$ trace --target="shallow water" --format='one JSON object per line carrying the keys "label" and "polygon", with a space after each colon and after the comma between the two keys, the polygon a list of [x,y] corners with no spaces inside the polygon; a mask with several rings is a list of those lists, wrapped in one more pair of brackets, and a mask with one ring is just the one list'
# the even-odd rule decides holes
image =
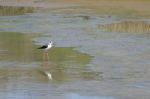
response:
{"label": "shallow water", "polygon": [[[34,98],[39,99],[43,98],[60,99],[150,99],[150,74],[149,70],[150,48],[149,19],[140,19],[139,22],[133,20],[132,22],[124,23],[124,18],[117,16],[103,15],[96,13],[92,9],[76,7],[56,9],[39,9],[30,13],[8,15],[0,16],[0,98],[13,99],[23,99]],[[55,42],[55,47],[48,51],[49,57],[48,61],[43,59],[43,51],[36,49],[42,44],[44,44],[51,40]],[[46,73],[50,73],[53,79],[49,79]],[[116,23],[121,22],[123,23],[116,24]]]}

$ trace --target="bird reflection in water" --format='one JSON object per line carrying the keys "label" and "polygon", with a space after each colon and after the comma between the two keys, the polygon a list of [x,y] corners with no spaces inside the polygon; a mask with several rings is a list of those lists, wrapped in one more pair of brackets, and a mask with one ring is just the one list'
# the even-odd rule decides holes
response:
{"label": "bird reflection in water", "polygon": [[43,58],[43,65],[42,63],[43,72],[45,75],[45,77],[46,75],[48,79],[51,80],[52,80],[52,74],[50,72],[48,66],[49,68],[48,63],[49,62],[48,59],[50,57],[47,57],[47,60],[44,60]]}

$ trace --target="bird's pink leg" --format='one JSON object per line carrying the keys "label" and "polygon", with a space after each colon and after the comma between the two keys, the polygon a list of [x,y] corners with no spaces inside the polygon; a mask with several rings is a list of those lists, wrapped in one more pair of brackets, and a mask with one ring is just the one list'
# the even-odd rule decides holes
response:
{"label": "bird's pink leg", "polygon": [[49,60],[49,56],[47,51],[47,62]]}
{"label": "bird's pink leg", "polygon": [[43,54],[43,61],[45,61],[45,51]]}
{"label": "bird's pink leg", "polygon": [[44,61],[48,61],[48,54],[49,53],[45,52],[43,54],[43,59]]}

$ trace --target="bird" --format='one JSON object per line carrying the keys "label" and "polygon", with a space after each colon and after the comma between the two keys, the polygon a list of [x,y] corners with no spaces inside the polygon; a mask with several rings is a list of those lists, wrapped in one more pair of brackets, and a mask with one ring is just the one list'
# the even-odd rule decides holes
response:
{"label": "bird", "polygon": [[37,49],[45,49],[46,52],[48,49],[52,48],[53,44],[54,45],[52,41],[49,42],[49,43],[42,46]]}
{"label": "bird", "polygon": [[48,60],[49,58],[48,51],[51,47],[52,49],[53,44],[54,45],[52,41],[49,42],[49,43],[42,46],[37,49],[44,49],[45,50],[43,54],[43,60]]}

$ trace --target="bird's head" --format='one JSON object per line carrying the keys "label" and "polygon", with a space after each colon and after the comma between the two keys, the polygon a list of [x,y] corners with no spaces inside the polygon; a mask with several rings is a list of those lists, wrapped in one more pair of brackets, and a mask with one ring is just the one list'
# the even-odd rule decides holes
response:
{"label": "bird's head", "polygon": [[51,40],[49,43],[49,45],[54,46],[54,44]]}

